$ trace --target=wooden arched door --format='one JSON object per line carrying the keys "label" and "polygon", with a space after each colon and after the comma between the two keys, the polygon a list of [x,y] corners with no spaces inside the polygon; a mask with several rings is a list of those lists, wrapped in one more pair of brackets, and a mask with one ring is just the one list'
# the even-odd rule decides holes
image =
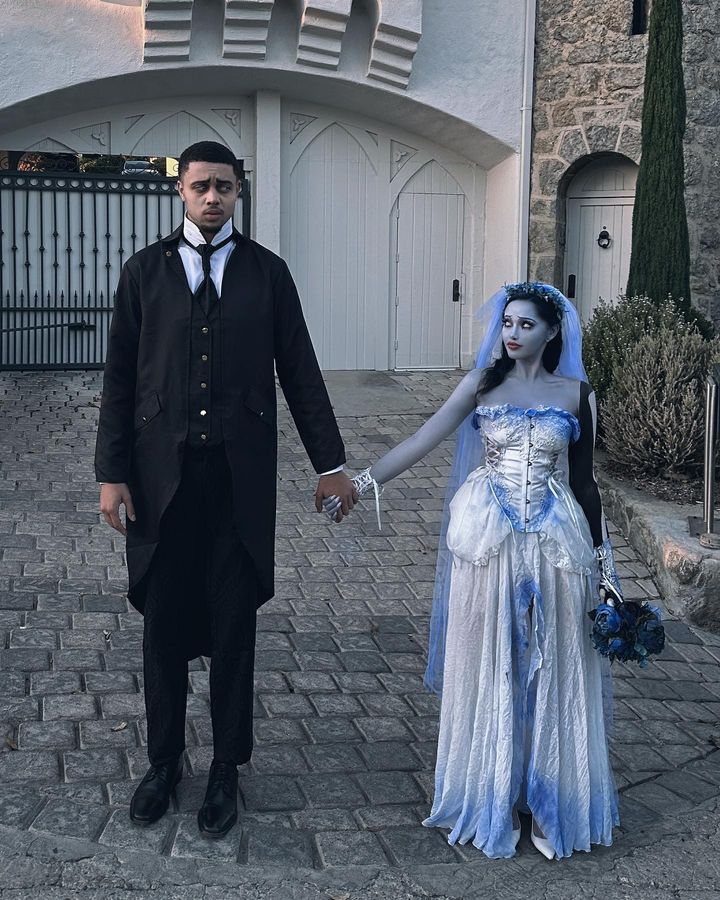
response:
{"label": "wooden arched door", "polygon": [[592,162],[574,177],[567,190],[566,246],[564,286],[567,296],[574,300],[582,320],[587,322],[601,298],[613,302],[626,288],[630,260],[632,233],[632,220],[637,174],[637,165],[629,160],[610,160]]}

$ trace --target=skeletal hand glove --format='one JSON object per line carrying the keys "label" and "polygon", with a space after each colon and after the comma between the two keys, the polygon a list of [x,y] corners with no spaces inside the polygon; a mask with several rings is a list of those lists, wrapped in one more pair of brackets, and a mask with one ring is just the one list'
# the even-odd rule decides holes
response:
{"label": "skeletal hand glove", "polygon": [[616,568],[611,541],[607,537],[603,543],[594,548],[595,556],[598,562],[600,578],[599,588],[601,601],[610,605],[615,606],[623,602],[622,589]]}
{"label": "skeletal hand glove", "polygon": [[[378,528],[381,529],[379,498],[383,488],[370,474],[370,468],[368,468],[352,477],[351,480],[359,496],[361,496],[372,489],[375,496],[375,500]],[[337,514],[342,502],[337,496],[333,495],[323,500],[323,505],[328,515],[332,521],[337,522]]]}

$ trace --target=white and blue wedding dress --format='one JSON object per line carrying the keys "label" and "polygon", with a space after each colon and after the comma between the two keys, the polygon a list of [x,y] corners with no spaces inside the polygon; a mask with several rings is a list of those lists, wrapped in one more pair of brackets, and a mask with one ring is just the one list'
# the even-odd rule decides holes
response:
{"label": "white and blue wedding dress", "polygon": [[589,524],[569,485],[568,447],[579,438],[580,422],[571,412],[549,405],[530,410],[507,404],[477,407],[473,420],[476,441],[482,442],[481,466],[472,470],[452,498],[446,538],[451,567],[445,638],[441,712],[433,806],[423,825],[450,828],[449,843],[472,843],[491,858],[514,856],[512,808],[531,813],[560,858],[596,844],[611,845],[613,826],[619,823],[616,790],[607,747],[607,662],[593,649],[588,612],[597,605],[597,568]]}

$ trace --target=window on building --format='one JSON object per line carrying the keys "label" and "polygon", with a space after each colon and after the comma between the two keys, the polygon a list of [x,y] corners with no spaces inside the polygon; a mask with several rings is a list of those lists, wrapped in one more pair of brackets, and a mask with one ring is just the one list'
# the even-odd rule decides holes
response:
{"label": "window on building", "polygon": [[647,0],[633,0],[633,10],[631,34],[636,35],[645,33],[647,28],[647,8],[648,4]]}

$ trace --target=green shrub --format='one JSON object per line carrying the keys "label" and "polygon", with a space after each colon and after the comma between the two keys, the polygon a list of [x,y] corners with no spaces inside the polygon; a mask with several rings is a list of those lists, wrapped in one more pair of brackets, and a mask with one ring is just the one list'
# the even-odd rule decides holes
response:
{"label": "green shrub", "polygon": [[[658,305],[646,296],[621,297],[613,304],[602,299],[590,320],[583,330],[583,357],[589,381],[595,391],[599,406],[606,397],[612,385],[614,371],[622,373],[625,360],[644,336],[665,328],[677,334],[686,333],[693,330],[684,313],[678,310],[674,301],[669,297]],[[604,420],[600,419],[600,432],[604,431]]]}
{"label": "green shrub", "polygon": [[706,341],[694,325],[678,330],[676,323],[662,325],[651,333],[645,334],[615,367],[610,388],[600,406],[604,429],[603,444],[610,459],[619,466],[643,474],[667,474],[695,473],[702,459],[704,439],[704,385],[711,361],[716,357],[720,346],[716,340]]}

